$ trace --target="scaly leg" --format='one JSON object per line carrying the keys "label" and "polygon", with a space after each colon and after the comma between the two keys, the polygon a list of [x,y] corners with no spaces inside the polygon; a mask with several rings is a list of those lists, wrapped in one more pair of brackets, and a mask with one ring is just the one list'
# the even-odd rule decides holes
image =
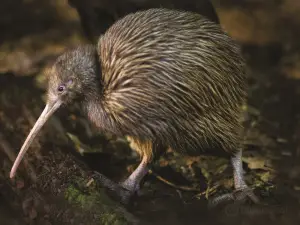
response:
{"label": "scaly leg", "polygon": [[145,175],[147,174],[149,169],[148,166],[148,162],[146,157],[143,157],[143,158],[140,164],[139,165],[129,177],[123,182],[121,184],[123,187],[132,192],[135,192],[139,190],[140,188],[140,184]]}
{"label": "scaly leg", "polygon": [[213,199],[210,203],[211,206],[215,206],[221,202],[230,200],[239,201],[244,200],[248,197],[255,203],[259,203],[259,199],[255,195],[251,189],[252,188],[249,188],[245,182],[243,173],[242,160],[242,152],[241,150],[233,156],[231,157],[231,161],[233,169],[234,185],[235,190],[231,193],[222,195],[217,197]]}
{"label": "scaly leg", "polygon": [[96,181],[106,188],[112,191],[120,197],[122,203],[127,204],[132,196],[140,189],[140,184],[145,175],[148,173],[149,165],[153,151],[153,146],[152,142],[148,141],[141,141],[136,139],[130,138],[131,142],[131,147],[138,152],[142,156],[142,160],[138,167],[134,171],[125,181],[118,184],[112,181],[101,174],[96,173],[94,177]]}

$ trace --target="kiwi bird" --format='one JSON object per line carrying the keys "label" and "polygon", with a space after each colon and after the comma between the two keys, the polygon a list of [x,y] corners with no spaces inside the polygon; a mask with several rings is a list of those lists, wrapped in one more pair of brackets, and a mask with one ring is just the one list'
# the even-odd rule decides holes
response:
{"label": "kiwi bird", "polygon": [[75,101],[80,102],[83,109],[92,123],[103,131],[108,131],[120,136],[128,136],[132,143],[133,148],[141,155],[141,162],[134,172],[123,182],[117,185],[132,195],[139,189],[141,180],[145,176],[152,161],[159,153],[159,149],[170,148],[174,151],[189,154],[201,153],[210,148],[216,148],[230,155],[233,168],[235,190],[248,196],[254,198],[243,178],[242,159],[242,106],[246,100],[246,66],[238,44],[217,24],[196,13],[160,8],[154,8],[129,14],[114,23],[99,39],[97,45],[91,45],[81,46],[66,52],[57,58],[49,74],[48,98],[45,108],[24,143],[10,173],[10,177],[14,176],[17,168],[30,144],[48,118],[63,104],[70,104]]}

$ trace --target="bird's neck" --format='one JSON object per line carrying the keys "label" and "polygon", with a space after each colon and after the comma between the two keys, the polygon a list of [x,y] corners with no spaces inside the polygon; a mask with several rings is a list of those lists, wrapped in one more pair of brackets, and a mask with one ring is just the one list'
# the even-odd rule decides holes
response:
{"label": "bird's neck", "polygon": [[82,66],[83,64],[82,70],[77,73],[82,77],[80,77],[82,86],[81,89],[85,91],[81,93],[86,101],[94,101],[98,100],[101,94],[102,88],[102,82],[101,84],[102,76],[102,72],[100,63],[100,59],[96,48],[94,45],[91,49],[91,47],[85,49],[86,53],[84,54],[89,56],[85,57],[81,63]]}
{"label": "bird's neck", "polygon": [[116,124],[114,120],[107,111],[103,104],[102,100],[100,99],[94,98],[87,101],[85,101],[83,105],[84,110],[88,117],[91,122],[98,128],[102,131],[107,131],[116,134],[118,134],[118,130]]}
{"label": "bird's neck", "polygon": [[[110,115],[108,111],[105,106],[103,88],[102,77],[102,73],[99,56],[97,52],[95,51],[95,54],[89,54],[94,56],[84,59],[89,61],[84,63],[91,65],[88,69],[89,73],[84,76],[82,80],[83,80],[84,90],[82,101],[82,107],[85,112],[90,120],[94,125],[102,130],[109,131],[115,133],[117,129],[116,128],[116,124],[114,120]],[[92,48],[91,51],[94,51]]]}
{"label": "bird's neck", "polygon": [[96,98],[91,98],[93,99],[88,99],[83,102],[83,108],[88,117],[93,124],[98,127],[101,128],[103,123],[103,118],[105,114],[105,110],[104,112],[102,105],[101,107],[101,101]]}

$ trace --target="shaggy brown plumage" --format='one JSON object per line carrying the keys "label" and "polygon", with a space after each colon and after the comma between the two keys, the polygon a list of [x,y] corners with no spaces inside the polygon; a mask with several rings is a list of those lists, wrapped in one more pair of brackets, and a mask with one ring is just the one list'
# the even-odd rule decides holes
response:
{"label": "shaggy brown plumage", "polygon": [[[238,45],[216,24],[196,13],[164,9],[160,8],[143,11],[130,14],[114,23],[99,40],[97,46],[82,46],[67,52],[58,58],[49,77],[48,103],[44,113],[37,125],[38,129],[45,122],[44,118],[53,113],[62,103],[70,103],[77,100],[81,102],[90,120],[98,127],[105,131],[109,131],[121,136],[128,136],[132,141],[132,145],[142,156],[142,162],[133,174],[123,183],[123,187],[132,193],[138,189],[140,181],[147,171],[148,165],[157,146],[171,147],[174,151],[196,153],[211,148],[218,148],[232,155],[232,160],[234,169],[235,187],[244,190],[248,187],[243,180],[241,157],[241,107],[246,97],[246,85],[245,64]],[[22,156],[36,131],[35,127],[24,145],[12,171],[12,176]]]}

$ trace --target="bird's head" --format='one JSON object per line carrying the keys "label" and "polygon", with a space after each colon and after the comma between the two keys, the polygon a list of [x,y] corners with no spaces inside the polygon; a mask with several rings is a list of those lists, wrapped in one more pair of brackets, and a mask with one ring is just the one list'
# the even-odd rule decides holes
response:
{"label": "bird's head", "polygon": [[66,52],[57,58],[51,69],[49,70],[48,79],[48,84],[47,103],[42,113],[36,122],[30,133],[26,139],[15,161],[10,173],[10,177],[13,178],[22,159],[33,140],[45,123],[56,110],[63,104],[68,104],[77,100],[88,98],[92,96],[98,96],[100,89],[99,58],[97,54],[96,47],[90,45],[86,45]]}

